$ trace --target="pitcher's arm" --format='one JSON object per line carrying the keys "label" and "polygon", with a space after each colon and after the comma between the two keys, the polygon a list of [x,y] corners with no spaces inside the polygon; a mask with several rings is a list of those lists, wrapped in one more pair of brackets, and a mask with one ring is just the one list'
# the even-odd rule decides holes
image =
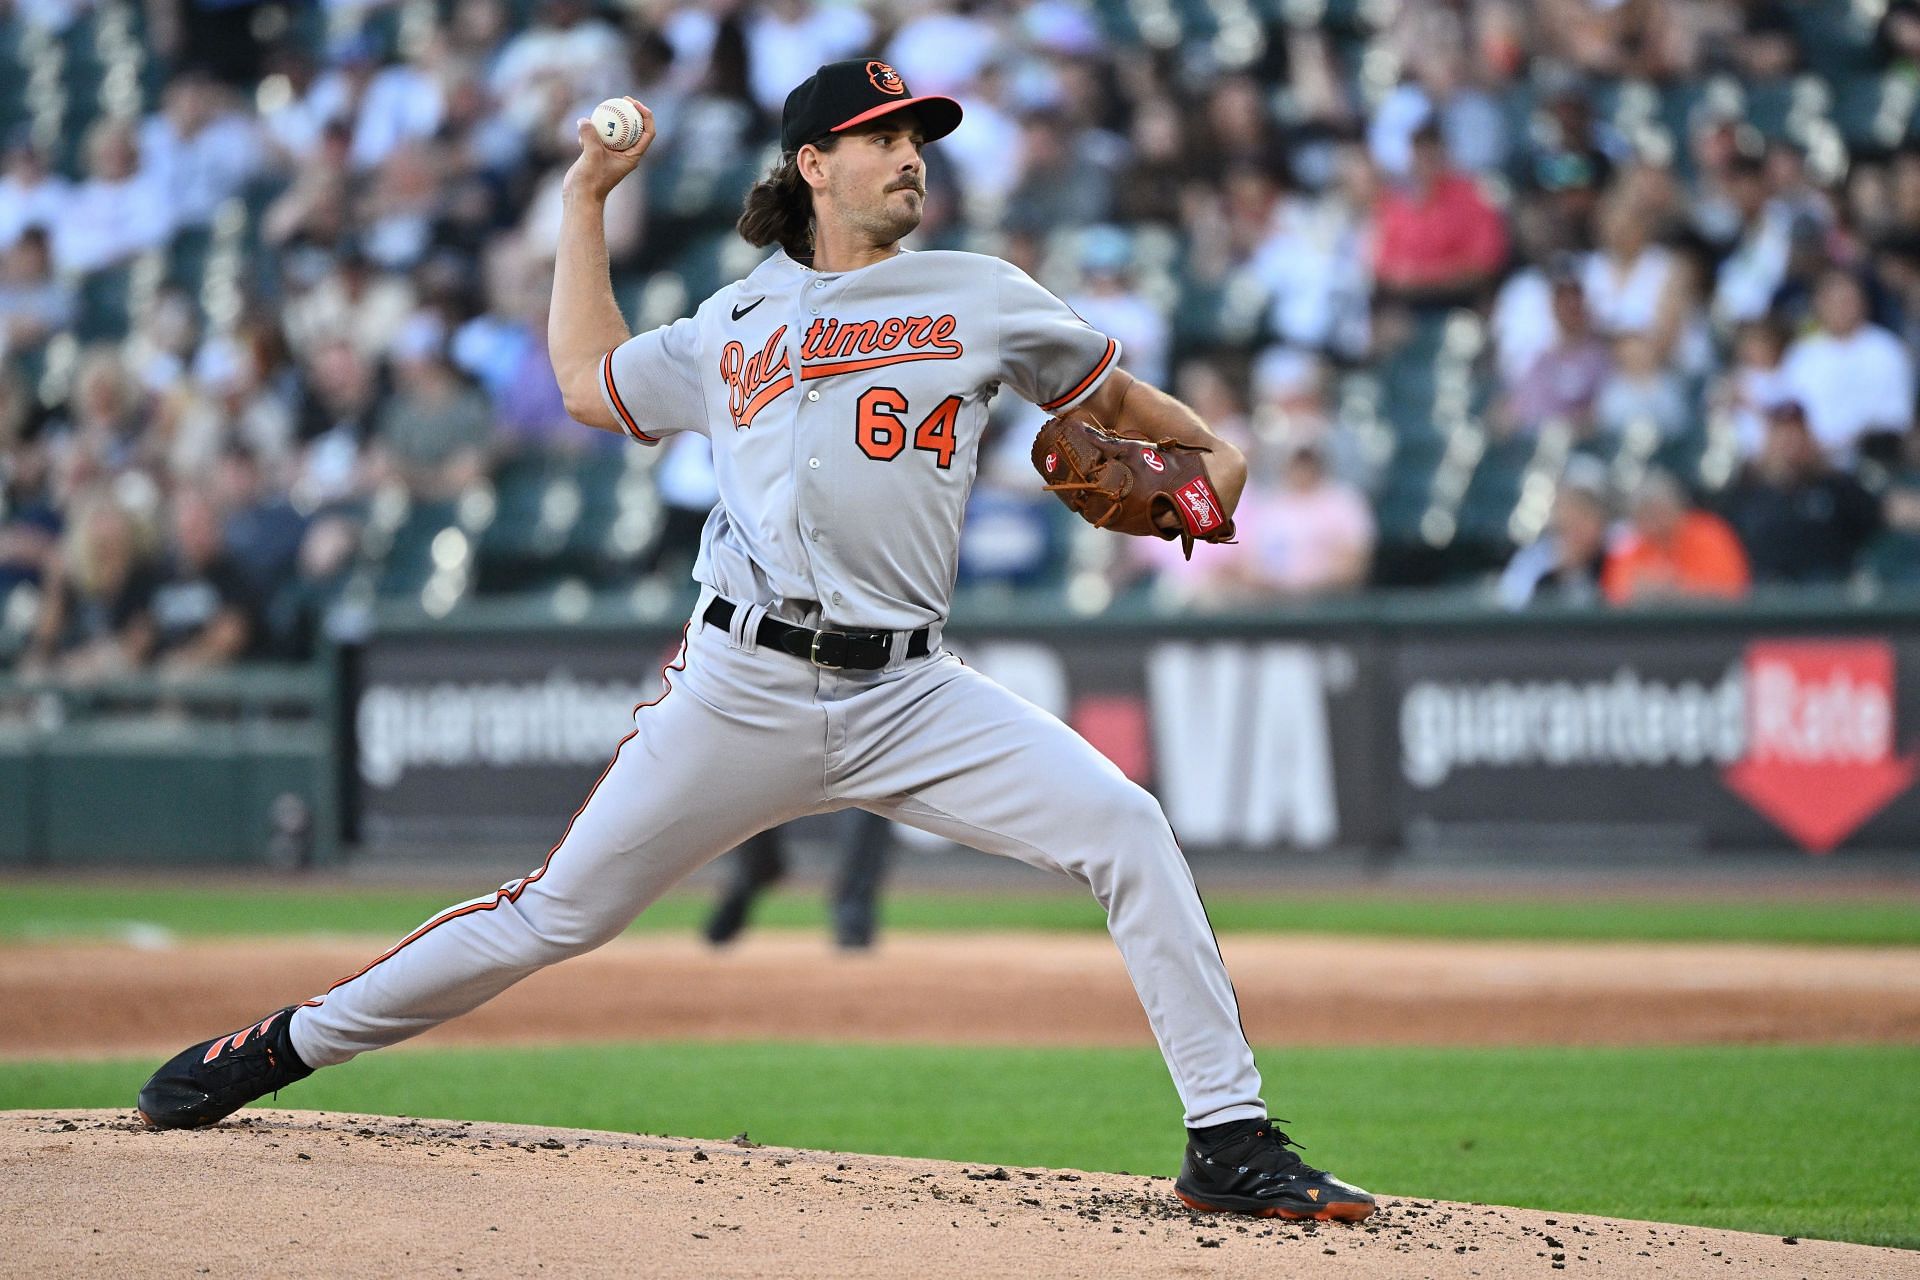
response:
{"label": "pitcher's arm", "polygon": [[1248,475],[1245,457],[1236,446],[1217,435],[1183,402],[1117,368],[1083,404],[1100,424],[1116,435],[1139,439],[1170,440],[1207,450],[1205,469],[1228,516],[1238,505]]}
{"label": "pitcher's arm", "polygon": [[631,335],[613,295],[605,228],[606,198],[636,166],[656,135],[649,109],[634,101],[646,125],[639,142],[624,153],[603,147],[589,120],[577,122],[581,154],[565,176],[562,189],[563,208],[548,325],[549,355],[567,414],[582,424],[615,433],[624,433],[624,427],[607,404],[601,388],[603,358]]}

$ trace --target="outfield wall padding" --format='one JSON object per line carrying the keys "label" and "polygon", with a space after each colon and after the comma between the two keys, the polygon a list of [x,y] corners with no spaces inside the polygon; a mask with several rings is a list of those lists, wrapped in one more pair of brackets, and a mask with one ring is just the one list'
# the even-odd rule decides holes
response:
{"label": "outfield wall padding", "polygon": [[[1431,859],[1512,850],[1603,862],[1754,851],[1791,857],[1920,848],[1920,611],[1828,604],[1519,616],[1400,602],[1262,618],[1080,620],[989,608],[958,611],[945,643],[972,664],[1067,721],[1161,799],[1189,851],[1358,849]],[[347,727],[359,832],[370,848],[537,844],[574,808],[629,725],[630,707],[658,693],[658,669],[679,639],[678,617],[562,624],[495,613],[485,624],[454,628],[389,619],[360,650]]]}

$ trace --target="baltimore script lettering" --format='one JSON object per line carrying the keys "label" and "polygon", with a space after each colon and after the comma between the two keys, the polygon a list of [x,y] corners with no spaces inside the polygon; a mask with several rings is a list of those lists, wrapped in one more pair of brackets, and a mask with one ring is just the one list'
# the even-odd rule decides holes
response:
{"label": "baltimore script lettering", "polygon": [[[964,346],[954,335],[958,322],[952,314],[915,316],[856,321],[814,319],[801,341],[801,381],[869,370],[911,361],[956,359],[964,355]],[[773,331],[760,351],[749,358],[742,343],[730,340],[723,348],[718,371],[729,389],[729,408],[736,429],[749,429],[758,411],[795,386],[788,354],[781,346],[788,329],[783,325]]]}
{"label": "baltimore script lettering", "polygon": [[719,367],[720,376],[730,389],[729,400],[730,413],[736,429],[748,429],[760,409],[794,386],[788,353],[780,348],[787,327],[782,325],[772,332],[761,351],[748,359],[740,341],[728,341],[722,351]]}
{"label": "baltimore script lettering", "polygon": [[880,367],[915,360],[959,358],[965,347],[952,336],[958,323],[952,314],[935,317],[916,316],[845,322],[832,319],[814,319],[804,337],[801,351],[803,380]]}

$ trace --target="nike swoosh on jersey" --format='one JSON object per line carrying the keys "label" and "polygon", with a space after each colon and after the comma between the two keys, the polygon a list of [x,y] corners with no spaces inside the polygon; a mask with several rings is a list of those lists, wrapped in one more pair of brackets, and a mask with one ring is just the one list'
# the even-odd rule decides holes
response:
{"label": "nike swoosh on jersey", "polygon": [[735,307],[731,309],[732,320],[736,322],[740,320],[765,301],[765,295],[744,307]]}

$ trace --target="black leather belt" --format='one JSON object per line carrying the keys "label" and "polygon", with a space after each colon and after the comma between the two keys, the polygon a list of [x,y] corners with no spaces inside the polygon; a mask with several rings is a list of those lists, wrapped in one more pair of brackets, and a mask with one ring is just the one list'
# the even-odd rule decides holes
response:
{"label": "black leather belt", "polygon": [[[784,652],[825,669],[881,670],[891,659],[895,633],[816,631],[766,616],[760,621],[756,635],[758,644]],[[702,614],[703,621],[723,630],[729,628],[738,607],[732,601],[716,597]],[[908,658],[924,657],[930,652],[930,627],[911,632],[906,652]]]}

